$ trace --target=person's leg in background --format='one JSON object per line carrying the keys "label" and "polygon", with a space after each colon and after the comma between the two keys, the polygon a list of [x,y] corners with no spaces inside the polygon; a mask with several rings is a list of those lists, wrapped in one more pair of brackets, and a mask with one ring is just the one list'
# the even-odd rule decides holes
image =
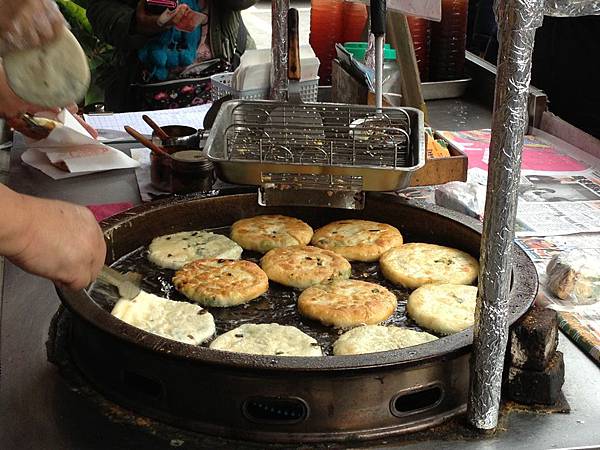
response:
{"label": "person's leg in background", "polygon": [[496,64],[498,50],[497,33],[497,26],[493,9],[493,0],[471,0],[469,6],[469,20],[467,36],[467,49],[478,56],[485,59],[493,64]]}
{"label": "person's leg in background", "polygon": [[600,139],[600,76],[595,68],[598,64],[596,60],[600,55],[600,16],[586,16],[569,18],[545,17],[542,27],[537,30],[536,35],[532,69],[532,85],[542,90],[549,96],[549,110],[573,125]]}

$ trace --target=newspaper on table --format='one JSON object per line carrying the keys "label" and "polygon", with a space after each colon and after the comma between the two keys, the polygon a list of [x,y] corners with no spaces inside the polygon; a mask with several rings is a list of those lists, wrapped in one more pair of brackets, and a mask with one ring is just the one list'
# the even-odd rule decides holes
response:
{"label": "newspaper on table", "polygon": [[[600,232],[600,173],[590,170],[574,173],[562,172],[558,173],[523,170],[518,194],[519,198],[515,235],[520,237],[525,236],[537,236],[560,235],[595,232]],[[450,198],[445,202],[458,201],[464,208],[466,213],[475,217],[482,218],[485,204],[485,189],[487,174],[481,169],[475,168],[469,170],[468,191],[465,186],[451,184],[440,187],[436,195],[438,203],[443,202],[444,195]],[[477,189],[477,185],[483,188]]]}
{"label": "newspaper on table", "polygon": [[586,232],[600,232],[600,174],[591,173],[583,175],[562,176],[540,175],[524,175],[525,181],[519,186],[519,205],[517,219],[517,236],[551,235],[562,235]]}
{"label": "newspaper on table", "polygon": [[[594,171],[598,161],[567,143],[535,129],[534,134],[525,137],[517,217],[516,236],[537,236],[562,235],[589,232],[600,232],[600,170]],[[487,166],[490,130],[476,130],[460,132],[439,132],[443,137],[469,155],[468,183],[450,182],[435,189],[435,197],[438,204],[454,209],[476,218],[482,219],[485,203],[485,187],[487,183]]]}

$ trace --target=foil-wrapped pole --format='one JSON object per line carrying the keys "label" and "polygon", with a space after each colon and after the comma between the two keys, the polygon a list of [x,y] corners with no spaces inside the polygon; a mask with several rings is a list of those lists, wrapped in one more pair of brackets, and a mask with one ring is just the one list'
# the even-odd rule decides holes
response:
{"label": "foil-wrapped pole", "polygon": [[372,34],[369,27],[369,31],[367,41],[368,42],[367,49],[365,55],[365,64],[370,70],[375,70],[376,64],[375,58],[376,50],[376,41],[375,37],[373,33]]}
{"label": "foil-wrapped pole", "polygon": [[592,15],[600,15],[600,0],[545,0],[544,11],[546,15],[558,17],[572,17]]}
{"label": "foil-wrapped pole", "polygon": [[514,227],[517,207],[517,198],[523,141],[527,125],[527,103],[535,29],[541,25],[543,17],[543,0],[495,0],[494,7],[498,24],[498,39],[500,44],[490,147],[487,192],[481,247],[481,268],[479,276],[479,287],[475,317],[473,352],[471,364],[471,383],[468,406],[468,419],[473,426],[480,429],[493,429],[497,425],[499,409],[503,366],[508,334],[508,304],[513,256]]}
{"label": "foil-wrapped pole", "polygon": [[272,0],[272,48],[271,83],[270,99],[275,100],[285,100],[288,80],[287,67],[288,42],[287,29],[287,20],[289,5],[289,0]]}

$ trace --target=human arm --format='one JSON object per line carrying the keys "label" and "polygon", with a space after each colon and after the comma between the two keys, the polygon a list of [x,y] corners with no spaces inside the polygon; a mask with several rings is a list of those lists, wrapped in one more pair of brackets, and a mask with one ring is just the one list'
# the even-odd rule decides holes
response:
{"label": "human arm", "polygon": [[90,0],[87,9],[87,16],[93,28],[95,34],[104,41],[122,50],[134,50],[139,49],[145,45],[148,39],[175,24],[179,21],[188,9],[187,5],[179,5],[176,13],[165,22],[159,24],[160,15],[150,14],[144,9],[144,0]]}
{"label": "human arm", "polygon": [[[0,118],[5,118],[10,126],[31,138],[40,139],[40,137],[30,133],[25,123],[19,116],[23,113],[29,113],[33,114],[38,112],[47,111],[49,109],[28,103],[19,98],[12,90],[7,83],[0,59]],[[77,105],[73,104],[66,107],[89,133],[94,138],[98,137],[97,131],[83,120],[77,113],[78,109]],[[59,108],[56,108],[48,112],[58,113]]]}
{"label": "human arm", "polygon": [[136,32],[133,26],[136,10],[137,0],[89,0],[87,8],[87,16],[93,29],[95,34],[103,41],[121,50],[134,50],[143,47],[150,37]]}
{"label": "human arm", "polygon": [[37,198],[19,194],[0,184],[0,253],[16,265],[29,272],[49,279],[69,289],[76,290],[86,287],[95,279],[105,261],[106,248],[102,233],[93,215],[87,208],[64,202]]}
{"label": "human arm", "polygon": [[[3,13],[0,17],[0,55],[8,52],[37,46],[56,37],[64,27],[64,20],[53,0],[0,0],[0,9]],[[25,112],[35,113],[46,109],[26,102],[19,98],[9,86],[2,64],[2,60],[0,56],[0,117],[5,118],[16,117]]]}

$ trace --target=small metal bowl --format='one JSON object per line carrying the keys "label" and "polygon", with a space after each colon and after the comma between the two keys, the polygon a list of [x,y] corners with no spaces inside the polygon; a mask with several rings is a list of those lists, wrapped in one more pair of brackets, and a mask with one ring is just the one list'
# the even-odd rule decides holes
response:
{"label": "small metal bowl", "polygon": [[163,191],[175,194],[183,194],[195,192],[203,192],[210,191],[213,185],[216,180],[213,163],[205,156],[201,150],[187,148],[183,146],[163,146],[164,150],[172,156],[171,158],[153,153],[150,154],[151,164],[151,183],[154,187]]}
{"label": "small metal bowl", "polygon": [[180,194],[196,192],[205,192],[211,190],[215,180],[214,164],[207,158],[201,150],[181,150],[172,154],[173,158],[171,166],[171,192]]}
{"label": "small metal bowl", "polygon": [[203,130],[199,130],[192,127],[180,125],[169,125],[161,127],[170,137],[167,139],[160,139],[154,131],[152,134],[152,141],[163,147],[181,147],[187,149],[200,149],[200,137]]}

